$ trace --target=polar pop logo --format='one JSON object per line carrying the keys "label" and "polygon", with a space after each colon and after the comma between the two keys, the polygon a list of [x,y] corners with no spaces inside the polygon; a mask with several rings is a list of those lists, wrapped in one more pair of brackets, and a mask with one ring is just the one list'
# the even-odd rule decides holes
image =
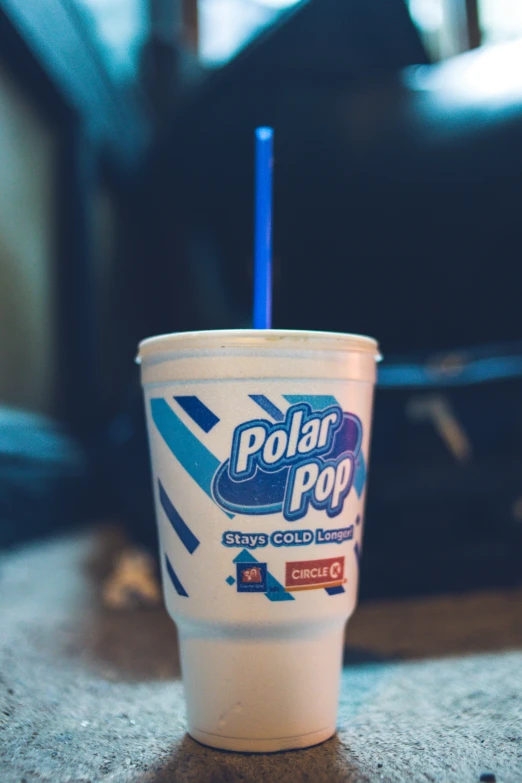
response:
{"label": "polar pop logo", "polygon": [[249,514],[264,514],[282,512],[287,520],[294,521],[305,516],[310,506],[326,510],[329,517],[336,517],[341,511],[346,497],[352,487],[356,460],[362,440],[362,426],[357,416],[344,412],[337,404],[314,412],[308,403],[300,403],[289,408],[283,423],[274,424],[260,418],[239,425],[234,431],[230,458],[223,463],[214,476],[212,489],[214,498],[219,505],[228,511]]}

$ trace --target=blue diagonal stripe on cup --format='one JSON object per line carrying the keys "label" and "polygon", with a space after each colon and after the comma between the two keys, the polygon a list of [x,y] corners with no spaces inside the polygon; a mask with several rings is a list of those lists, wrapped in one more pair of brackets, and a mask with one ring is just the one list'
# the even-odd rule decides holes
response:
{"label": "blue diagonal stripe on cup", "polygon": [[[286,591],[281,583],[267,571],[267,591],[265,594],[268,599],[272,601],[282,601],[295,600],[294,596]],[[234,563],[249,562],[258,562],[256,558],[247,550],[243,549],[233,560]]]}
{"label": "blue diagonal stripe on cup", "polygon": [[276,421],[284,421],[285,416],[281,410],[274,404],[264,395],[260,394],[258,395],[252,394],[248,396],[261,408],[270,416]]}
{"label": "blue diagonal stripe on cup", "polygon": [[[213,476],[220,465],[219,461],[198,439],[179,418],[163,398],[152,398],[150,402],[152,418],[159,432],[172,453],[188,473],[206,494],[212,499],[211,484]],[[234,515],[226,514],[231,520]]]}
{"label": "blue diagonal stripe on cup", "polygon": [[328,587],[330,588],[325,588],[325,591],[331,596],[338,594],[344,593],[345,592],[345,588],[341,585],[336,585],[338,586]]}
{"label": "blue diagonal stripe on cup", "polygon": [[174,399],[193,421],[206,433],[210,432],[212,429],[220,420],[197,396],[175,396]]}
{"label": "blue diagonal stripe on cup", "polygon": [[167,572],[177,594],[183,597],[189,597],[188,594],[184,588],[175,572],[169,559],[165,553],[165,561]]}
{"label": "blue diagonal stripe on cup", "polygon": [[321,410],[330,406],[339,404],[333,395],[311,395],[300,394],[296,395],[283,395],[286,400],[291,404],[296,404],[302,402],[309,403],[313,410]]}
{"label": "blue diagonal stripe on cup", "polygon": [[187,550],[192,554],[200,544],[199,540],[192,532],[172,503],[165,490],[160,480],[158,478],[159,496],[161,505],[174,530]]}

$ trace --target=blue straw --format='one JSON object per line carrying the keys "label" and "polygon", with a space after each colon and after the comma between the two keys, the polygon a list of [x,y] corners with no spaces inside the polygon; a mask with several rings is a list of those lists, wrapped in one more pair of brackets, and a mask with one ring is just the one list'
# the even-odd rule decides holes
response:
{"label": "blue straw", "polygon": [[261,127],[256,129],[256,176],[255,199],[255,244],[254,267],[254,302],[253,325],[255,329],[271,329],[272,313],[272,177],[273,155],[273,128]]}

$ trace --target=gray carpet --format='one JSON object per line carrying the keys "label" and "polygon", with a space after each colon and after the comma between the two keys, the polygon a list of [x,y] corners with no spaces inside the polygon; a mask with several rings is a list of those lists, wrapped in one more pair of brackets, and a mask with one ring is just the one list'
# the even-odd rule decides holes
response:
{"label": "gray carpet", "polygon": [[478,783],[482,774],[493,773],[498,783],[522,783],[522,591],[488,593],[438,599],[371,604],[361,607],[349,627],[337,737],[314,749],[263,756],[231,754],[205,749],[186,736],[174,626],[161,610],[111,612],[100,608],[100,584],[116,546],[108,534],[97,533],[59,539],[14,551],[0,559],[0,783],[172,783],[180,781],[214,783],[292,783],[309,782],[348,783]]}

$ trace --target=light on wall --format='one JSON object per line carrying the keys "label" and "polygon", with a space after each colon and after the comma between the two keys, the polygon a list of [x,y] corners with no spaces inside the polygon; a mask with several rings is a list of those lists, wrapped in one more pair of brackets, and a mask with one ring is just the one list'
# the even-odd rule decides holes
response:
{"label": "light on wall", "polygon": [[218,66],[229,60],[250,41],[277,19],[280,14],[306,0],[199,0],[199,56],[202,62],[210,66]]}

